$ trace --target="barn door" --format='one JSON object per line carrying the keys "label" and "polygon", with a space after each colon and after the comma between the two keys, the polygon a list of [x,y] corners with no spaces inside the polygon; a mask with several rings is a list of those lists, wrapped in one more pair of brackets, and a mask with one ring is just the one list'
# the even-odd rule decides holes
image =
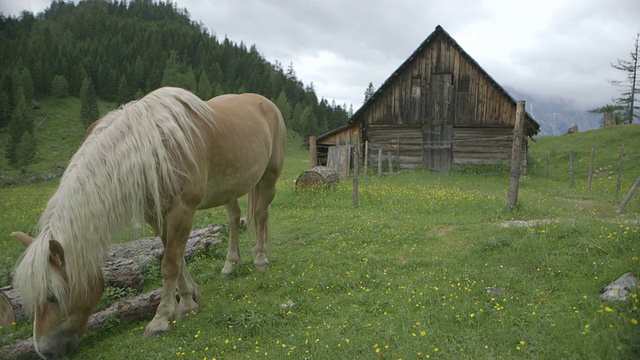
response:
{"label": "barn door", "polygon": [[452,103],[452,74],[431,74],[428,98],[427,118],[423,130],[424,147],[423,156],[423,161],[425,166],[428,170],[445,173],[450,171],[452,155]]}

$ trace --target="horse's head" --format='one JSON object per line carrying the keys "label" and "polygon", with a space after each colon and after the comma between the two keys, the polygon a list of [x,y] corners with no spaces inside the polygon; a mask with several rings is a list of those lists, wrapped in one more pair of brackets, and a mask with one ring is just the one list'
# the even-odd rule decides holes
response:
{"label": "horse's head", "polygon": [[[65,252],[63,246],[57,241],[50,239],[43,249],[33,250],[49,253],[41,255],[46,256],[46,264],[38,264],[34,263],[35,256],[23,258],[22,262],[16,271],[16,284],[26,304],[33,309],[34,316],[33,335],[35,349],[43,359],[59,359],[76,350],[79,344],[80,336],[84,333],[88,319],[103,293],[104,287],[102,276],[98,276],[94,282],[95,286],[80,294],[70,291],[69,277],[65,266]],[[24,233],[17,232],[12,234],[17,238],[19,242],[28,247],[27,253],[35,240]],[[38,266],[46,266],[46,269],[36,270]]]}

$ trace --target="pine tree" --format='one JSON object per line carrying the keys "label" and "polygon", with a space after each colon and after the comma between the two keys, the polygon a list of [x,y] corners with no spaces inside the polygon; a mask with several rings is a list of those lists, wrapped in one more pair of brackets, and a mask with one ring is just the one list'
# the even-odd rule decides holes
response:
{"label": "pine tree", "polygon": [[202,71],[198,82],[197,91],[197,95],[202,99],[207,100],[213,97],[214,96],[213,92],[213,88],[209,80],[206,72]]}
{"label": "pine tree", "polygon": [[80,93],[81,106],[80,115],[83,125],[87,128],[91,123],[99,118],[99,112],[96,93],[93,84],[90,79],[91,78],[86,77],[83,81]]}
{"label": "pine tree", "polygon": [[56,75],[53,79],[51,85],[51,92],[52,96],[59,98],[64,98],[68,96],[69,92],[69,85],[66,79],[61,75]]}
{"label": "pine tree", "polygon": [[11,115],[11,103],[8,94],[0,88],[0,129],[1,129],[7,126],[11,118],[10,113]]}
{"label": "pine tree", "polygon": [[285,92],[281,91],[278,97],[275,102],[276,105],[279,109],[287,126],[290,126],[292,113],[292,109],[288,99]]}
{"label": "pine tree", "polygon": [[640,113],[636,112],[640,110],[640,106],[636,106],[637,102],[637,98],[640,93],[640,79],[638,79],[638,72],[640,69],[639,57],[640,53],[640,33],[638,33],[635,38],[634,50],[630,53],[631,61],[618,59],[618,64],[611,64],[612,67],[625,73],[627,79],[623,80],[610,80],[609,82],[614,85],[623,88],[621,92],[621,97],[613,99],[616,104],[624,107],[623,120],[624,122],[633,123],[634,118],[640,119]]}
{"label": "pine tree", "polygon": [[8,126],[9,136],[5,150],[5,156],[11,166],[17,166],[16,150],[22,139],[23,134],[27,132],[33,134],[33,121],[32,116],[27,105],[25,97],[20,88],[20,93],[18,96],[18,101],[11,120]]}
{"label": "pine tree", "polygon": [[25,131],[22,135],[20,140],[18,144],[15,149],[15,167],[20,170],[25,171],[32,161],[35,155],[36,148],[33,135],[29,132]]}
{"label": "pine tree", "polygon": [[317,135],[319,132],[318,122],[316,117],[311,106],[306,106],[302,112],[300,120],[300,126],[299,133],[305,138],[311,135]]}
{"label": "pine tree", "polygon": [[364,103],[366,103],[375,93],[375,89],[372,82],[370,82],[364,94]]}
{"label": "pine tree", "polygon": [[24,67],[21,72],[21,86],[23,87],[23,91],[25,99],[28,105],[31,105],[35,99],[35,92],[33,80],[31,73],[28,68]]}

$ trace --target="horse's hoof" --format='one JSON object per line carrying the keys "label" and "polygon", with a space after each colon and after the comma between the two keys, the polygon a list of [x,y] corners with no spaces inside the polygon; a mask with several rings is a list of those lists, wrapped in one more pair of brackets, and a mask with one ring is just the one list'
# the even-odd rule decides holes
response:
{"label": "horse's hoof", "polygon": [[155,338],[169,331],[170,329],[169,324],[165,322],[166,323],[156,322],[152,321],[152,322],[148,324],[144,332],[141,336],[141,338],[145,339],[150,338]]}
{"label": "horse's hoof", "polygon": [[263,263],[257,264],[259,263],[254,264],[255,268],[261,271],[265,271],[268,270],[269,266],[269,263],[267,262]]}
{"label": "horse's hoof", "polygon": [[[199,311],[199,305],[196,303],[192,301],[190,305],[186,305],[180,308],[179,311],[180,316],[180,320],[182,320],[188,317],[189,316],[197,314]],[[186,299],[185,302],[187,302]]]}
{"label": "horse's hoof", "polygon": [[231,273],[221,273],[220,276],[221,279],[224,280],[229,280],[231,277]]}

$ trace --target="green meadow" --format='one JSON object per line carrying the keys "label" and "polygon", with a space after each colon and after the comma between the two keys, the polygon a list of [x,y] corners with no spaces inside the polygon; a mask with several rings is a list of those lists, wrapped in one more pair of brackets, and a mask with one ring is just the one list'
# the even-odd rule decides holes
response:
{"label": "green meadow", "polygon": [[[557,137],[541,137],[531,142],[526,175],[521,177],[517,208],[508,212],[506,208],[509,173],[468,169],[444,175],[421,171],[390,175],[360,174],[359,206],[354,208],[351,178],[330,191],[294,191],[296,176],[309,167],[307,150],[302,147],[302,139],[289,136],[286,166],[271,208],[272,236],[269,251],[270,269],[264,272],[253,269],[247,233],[240,234],[243,262],[229,280],[220,279],[227,243],[200,254],[188,265],[202,292],[201,312],[173,325],[171,331],[158,339],[140,339],[148,318],[130,323],[109,322],[103,329],[87,333],[73,359],[284,359],[517,359],[630,359],[640,357],[640,301],[637,288],[626,302],[605,302],[599,298],[600,289],[628,271],[640,272],[640,238],[639,229],[640,193],[636,193],[621,216],[615,211],[640,172],[640,125],[628,125]],[[0,188],[0,257],[2,286],[10,283],[10,271],[22,249],[9,235],[14,230],[33,231],[46,202],[57,186],[57,179],[33,184]],[[67,142],[38,138],[38,146],[56,146],[57,157],[41,149],[38,172],[55,163],[65,165],[82,138],[82,129],[60,124],[63,114],[48,120],[53,140],[57,130],[67,132]],[[194,228],[226,221],[223,208],[199,212]],[[30,337],[31,325],[20,323],[1,330],[3,345],[18,337]],[[621,192],[616,190],[621,143],[626,144]],[[595,148],[594,175],[590,191],[586,186],[591,148]],[[575,186],[569,185],[569,153],[574,150]],[[127,291],[112,288],[106,300]],[[160,286],[159,280],[150,279],[147,290]],[[549,177],[545,176],[550,153]],[[121,240],[135,236],[124,233]]]}

